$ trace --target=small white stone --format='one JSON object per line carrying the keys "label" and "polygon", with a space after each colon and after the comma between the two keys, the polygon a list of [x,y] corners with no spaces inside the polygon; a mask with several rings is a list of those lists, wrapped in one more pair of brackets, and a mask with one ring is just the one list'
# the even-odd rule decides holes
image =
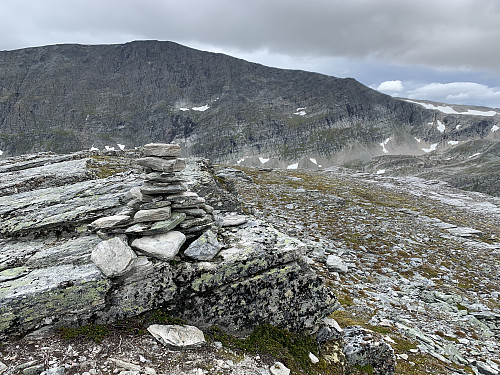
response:
{"label": "small white stone", "polygon": [[312,363],[315,364],[319,362],[319,360],[314,354],[310,352],[309,355],[309,357]]}
{"label": "small white stone", "polygon": [[191,347],[200,346],[206,342],[204,336],[203,332],[196,327],[192,326],[166,325],[159,325],[155,324],[148,327],[147,329],[158,341],[166,346],[181,347]]}
{"label": "small white stone", "polygon": [[272,375],[289,375],[290,373],[290,369],[288,369],[285,365],[280,362],[276,362],[273,366],[270,367],[270,371]]}
{"label": "small white stone", "polygon": [[346,273],[347,273],[348,269],[348,267],[339,256],[331,254],[332,255],[328,255],[326,262],[327,267],[331,272]]}

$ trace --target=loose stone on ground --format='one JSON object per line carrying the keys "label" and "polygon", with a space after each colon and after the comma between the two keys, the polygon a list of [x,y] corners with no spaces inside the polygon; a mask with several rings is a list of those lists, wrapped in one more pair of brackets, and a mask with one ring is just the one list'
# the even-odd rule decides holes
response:
{"label": "loose stone on ground", "polygon": [[172,325],[159,325],[155,324],[148,327],[147,331],[154,335],[152,336],[164,345],[169,347],[180,348],[186,348],[200,346],[206,342],[203,332],[196,327],[187,325],[186,326]]}

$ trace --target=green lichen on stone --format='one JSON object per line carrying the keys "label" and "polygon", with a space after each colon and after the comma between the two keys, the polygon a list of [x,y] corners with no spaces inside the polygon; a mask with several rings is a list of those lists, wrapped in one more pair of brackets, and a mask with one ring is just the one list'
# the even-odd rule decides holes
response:
{"label": "green lichen on stone", "polygon": [[20,267],[11,268],[0,271],[0,281],[3,281],[3,279],[7,280],[10,279],[15,278],[23,274],[27,269],[27,267],[22,266]]}
{"label": "green lichen on stone", "polygon": [[[42,321],[44,317],[58,315],[65,312],[79,313],[87,311],[93,311],[96,306],[105,304],[104,298],[110,286],[109,280],[102,279],[95,281],[89,281],[59,289],[53,289],[25,298],[13,299],[10,303],[0,309],[0,332],[13,328],[12,326],[19,324],[28,327],[34,328]],[[24,277],[22,280],[15,280],[8,288],[0,289],[0,298],[20,287],[29,284],[30,280]],[[64,316],[60,316],[61,320],[64,320]]]}
{"label": "green lichen on stone", "polygon": [[15,290],[19,288],[29,284],[30,282],[31,281],[25,278],[20,278],[22,279],[18,279],[10,280],[1,284],[0,285],[0,299],[2,299],[10,294]]}
{"label": "green lichen on stone", "polygon": [[200,275],[200,277],[194,280],[191,285],[192,289],[198,292],[216,287],[224,284],[224,283],[248,276],[250,272],[254,273],[262,271],[268,267],[268,261],[264,258],[256,258],[244,263],[236,262],[222,265],[213,273],[209,272],[205,272]]}
{"label": "green lichen on stone", "polygon": [[202,285],[207,283],[215,278],[215,276],[217,275],[206,272],[208,273],[205,273],[201,274],[199,278],[193,281],[191,285],[192,289],[198,292],[199,292]]}

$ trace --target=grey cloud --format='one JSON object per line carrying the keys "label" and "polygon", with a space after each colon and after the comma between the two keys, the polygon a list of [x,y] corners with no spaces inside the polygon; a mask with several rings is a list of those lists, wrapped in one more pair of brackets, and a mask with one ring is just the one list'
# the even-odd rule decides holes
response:
{"label": "grey cloud", "polygon": [[412,64],[469,69],[490,69],[500,72],[500,67],[497,62],[500,57],[500,49],[496,48],[500,37],[500,7],[496,0],[426,0],[412,1],[390,0],[310,0],[259,0],[245,1],[223,0],[186,0],[182,1],[164,0],[108,0],[104,1],[86,0],[4,0],[0,6],[4,21],[0,27],[1,35],[0,48],[5,49],[36,44],[49,44],[59,42],[103,43],[118,42],[134,39],[154,39],[193,42],[248,52],[268,49],[272,53],[297,56],[364,58],[368,57],[387,60],[393,63]]}
{"label": "grey cloud", "polygon": [[407,92],[407,98],[423,99],[458,104],[476,104],[499,108],[500,99],[500,88],[494,88],[481,84],[470,82],[453,82],[444,84],[440,83],[433,83],[422,86]]}

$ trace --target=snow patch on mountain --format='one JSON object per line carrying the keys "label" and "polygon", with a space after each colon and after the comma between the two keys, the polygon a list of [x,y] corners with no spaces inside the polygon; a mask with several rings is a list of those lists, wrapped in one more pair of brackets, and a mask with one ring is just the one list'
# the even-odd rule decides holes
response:
{"label": "snow patch on mountain", "polygon": [[488,116],[494,116],[498,113],[495,111],[484,111],[469,109],[465,112],[460,112],[456,111],[453,107],[449,106],[436,106],[432,104],[428,103],[424,103],[411,100],[405,100],[405,101],[421,105],[422,106],[427,109],[436,110],[446,114],[460,114],[465,115]]}
{"label": "snow patch on mountain", "polygon": [[202,111],[202,112],[207,110],[208,108],[209,110],[209,106],[207,105],[203,105],[205,106],[195,107],[190,108],[195,111]]}
{"label": "snow patch on mountain", "polygon": [[447,142],[449,143],[448,144],[452,145],[456,145],[460,142],[458,141],[451,140]]}
{"label": "snow patch on mountain", "polygon": [[429,148],[421,148],[422,150],[423,151],[427,153],[434,151],[437,149],[438,143],[434,143],[436,144],[432,144]]}
{"label": "snow patch on mountain", "polygon": [[500,129],[499,126],[495,125],[493,125],[492,129],[491,127],[491,132],[495,132]]}
{"label": "snow patch on mountain", "polygon": [[259,161],[263,164],[267,163],[270,159],[268,158],[259,157]]}
{"label": "snow patch on mountain", "polygon": [[384,142],[380,143],[380,145],[382,148],[384,153],[388,153],[388,151],[385,146],[386,146],[391,139],[391,137],[387,138]]}
{"label": "snow patch on mountain", "polygon": [[306,114],[306,107],[300,107],[302,108],[297,108],[295,113],[294,111],[295,116],[296,115],[305,116]]}
{"label": "snow patch on mountain", "polygon": [[298,169],[298,163],[293,164],[289,165],[288,164],[287,169]]}
{"label": "snow patch on mountain", "polygon": [[445,125],[439,120],[437,120],[438,126],[437,124],[437,129],[442,133],[443,133],[445,129]]}

